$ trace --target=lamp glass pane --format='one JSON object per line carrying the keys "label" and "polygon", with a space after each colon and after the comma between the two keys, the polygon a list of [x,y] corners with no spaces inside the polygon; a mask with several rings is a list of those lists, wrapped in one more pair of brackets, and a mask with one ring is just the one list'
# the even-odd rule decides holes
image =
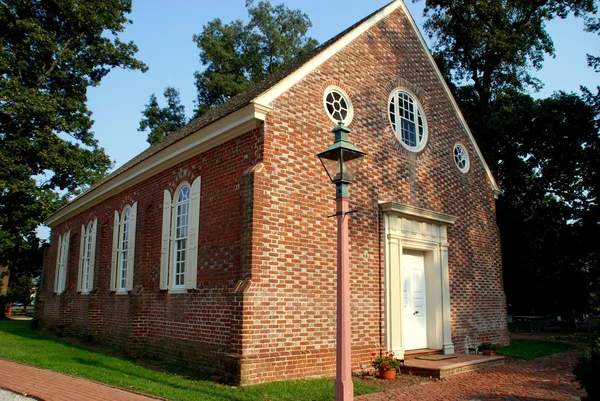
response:
{"label": "lamp glass pane", "polygon": [[339,155],[339,151],[329,152],[319,155],[319,157],[331,181],[339,180],[340,178]]}
{"label": "lamp glass pane", "polygon": [[342,176],[343,180],[349,182],[353,181],[360,167],[365,155],[361,153],[346,149],[343,149],[342,152],[343,161],[342,166]]}

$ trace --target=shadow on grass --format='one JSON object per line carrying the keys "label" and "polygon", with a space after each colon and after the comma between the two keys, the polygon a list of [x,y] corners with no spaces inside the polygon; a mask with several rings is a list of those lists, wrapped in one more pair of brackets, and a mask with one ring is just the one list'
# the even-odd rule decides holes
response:
{"label": "shadow on grass", "polygon": [[[120,355],[115,355],[93,346],[78,344],[69,339],[61,339],[42,332],[31,331],[30,322],[14,321],[0,321],[0,356],[6,358],[48,369],[140,392],[167,398],[173,400],[186,400],[243,401],[267,399],[289,401],[312,400],[333,400],[333,380],[301,380],[235,388],[218,384],[209,379],[209,375],[200,375],[175,366],[158,363],[159,370]],[[354,384],[358,394],[366,394],[377,390]],[[161,368],[166,368],[170,372],[164,372]]]}
{"label": "shadow on grass", "polygon": [[[248,399],[241,394],[235,394],[235,390],[227,387],[222,387],[205,378],[199,379],[198,375],[180,368],[176,370],[193,376],[193,380],[181,378],[175,373],[160,372],[138,365],[133,359],[104,354],[100,351],[90,349],[82,345],[74,344],[69,341],[31,330],[31,322],[25,321],[1,320],[0,325],[0,337],[14,336],[21,339],[16,341],[29,351],[35,350],[35,356],[43,358],[46,354],[51,358],[58,353],[62,355],[60,361],[53,358],[57,365],[53,370],[85,378],[142,392],[148,392],[146,387],[160,387],[149,393],[170,398],[174,396],[178,399],[194,399],[227,400],[243,401]],[[48,369],[50,366],[46,363],[36,363],[35,357],[28,361],[22,357],[14,358],[0,351],[0,356]],[[15,344],[11,342],[10,346],[14,349]],[[61,351],[60,347],[69,348]],[[137,378],[132,383],[131,378]],[[175,392],[188,394],[173,394]],[[74,350],[77,355],[72,355]],[[77,372],[86,372],[82,374]]]}

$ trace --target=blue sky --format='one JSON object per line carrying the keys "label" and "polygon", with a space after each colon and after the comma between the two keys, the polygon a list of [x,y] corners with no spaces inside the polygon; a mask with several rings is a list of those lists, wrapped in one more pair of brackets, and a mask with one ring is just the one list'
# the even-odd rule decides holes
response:
{"label": "blue sky", "polygon": [[[162,93],[166,85],[178,88],[189,118],[194,107],[193,102],[196,96],[193,74],[200,69],[198,50],[192,40],[192,34],[201,32],[203,25],[216,18],[229,22],[238,18],[248,20],[244,0],[133,0],[132,22],[121,36],[122,40],[133,40],[139,47],[138,58],[146,63],[150,69],[147,73],[113,70],[102,82],[100,86],[89,90],[89,107],[93,113],[95,136],[118,167],[148,147],[145,134],[137,131],[142,111],[151,93],[156,93],[163,105]],[[546,85],[538,96],[548,96],[555,90],[577,91],[580,84],[595,88],[599,75],[586,66],[585,57],[586,52],[600,53],[599,36],[583,32],[583,21],[572,17],[565,21],[553,21],[548,25],[555,43],[557,57],[546,61],[544,69],[536,74]],[[304,0],[284,0],[289,9],[300,9],[308,15],[314,25],[308,34],[321,42],[325,41],[389,2],[389,0],[328,0],[324,1]],[[416,3],[405,0],[417,23],[421,28],[423,1]],[[276,5],[282,1],[272,0]]]}

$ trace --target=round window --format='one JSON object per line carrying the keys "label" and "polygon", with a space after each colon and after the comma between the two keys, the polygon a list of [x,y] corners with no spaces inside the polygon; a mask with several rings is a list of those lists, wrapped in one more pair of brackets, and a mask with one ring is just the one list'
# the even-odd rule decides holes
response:
{"label": "round window", "polygon": [[466,149],[460,144],[455,144],[453,151],[453,155],[455,163],[459,170],[464,173],[468,172],[470,164],[468,155]]}
{"label": "round window", "polygon": [[421,106],[409,92],[401,89],[397,89],[390,95],[388,111],[391,124],[395,134],[404,147],[412,151],[417,152],[423,149],[427,140],[427,127],[423,111]]}
{"label": "round window", "polygon": [[351,123],[353,116],[353,109],[349,97],[342,89],[335,87],[329,87],[325,92],[324,101],[324,105],[329,118],[336,123],[343,122],[347,125]]}

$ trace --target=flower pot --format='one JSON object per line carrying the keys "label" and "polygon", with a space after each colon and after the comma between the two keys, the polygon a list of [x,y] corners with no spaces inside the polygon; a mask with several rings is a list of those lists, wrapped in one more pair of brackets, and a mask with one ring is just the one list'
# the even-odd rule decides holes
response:
{"label": "flower pot", "polygon": [[379,369],[379,377],[383,379],[390,380],[394,380],[396,376],[396,369],[386,370],[382,369]]}
{"label": "flower pot", "polygon": [[484,350],[482,351],[483,355],[488,356],[496,356],[496,351],[490,350]]}

